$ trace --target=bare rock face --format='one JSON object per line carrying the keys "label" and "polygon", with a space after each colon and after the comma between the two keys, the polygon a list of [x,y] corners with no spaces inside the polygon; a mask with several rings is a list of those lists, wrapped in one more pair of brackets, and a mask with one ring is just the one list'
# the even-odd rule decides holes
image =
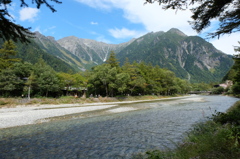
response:
{"label": "bare rock face", "polygon": [[216,49],[212,44],[197,36],[187,36],[179,30],[174,28],[166,32],[149,33],[137,39],[117,54],[117,58],[119,59],[122,65],[127,56],[130,62],[134,61],[139,62],[143,61],[146,63],[150,63],[153,65],[159,65],[160,67],[169,69],[175,73],[178,77],[190,80],[192,82],[209,82],[220,81],[225,74],[226,74],[233,64],[232,56],[224,53]]}
{"label": "bare rock face", "polygon": [[40,45],[42,49],[51,54],[56,56],[70,65],[80,70],[90,69],[92,66],[101,64],[107,60],[111,51],[115,52],[120,64],[123,64],[126,58],[128,58],[129,62],[141,62],[150,63],[153,65],[159,65],[160,67],[169,69],[175,73],[178,77],[190,80],[192,82],[209,82],[220,81],[222,77],[226,74],[233,64],[232,56],[224,53],[216,49],[212,44],[197,36],[188,36],[176,28],[173,28],[166,32],[158,31],[160,32],[152,32],[125,43],[117,44],[109,44],[89,39],[84,39],[73,36],[63,38],[57,41],[52,37],[46,37],[37,32],[35,41]]}
{"label": "bare rock face", "polygon": [[109,44],[89,39],[83,39],[72,36],[68,37],[66,37],[57,41],[63,47],[68,50],[75,55],[78,56],[87,61],[92,61],[97,64],[101,64],[101,63],[106,61],[108,57],[110,52],[113,51],[116,53],[117,53],[131,42],[119,44]]}

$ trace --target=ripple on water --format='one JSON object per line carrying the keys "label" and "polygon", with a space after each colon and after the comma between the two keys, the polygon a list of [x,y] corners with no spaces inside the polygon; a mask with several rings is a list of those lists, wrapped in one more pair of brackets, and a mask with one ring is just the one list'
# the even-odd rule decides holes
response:
{"label": "ripple on water", "polygon": [[[178,104],[177,100],[151,103],[151,109],[148,109],[108,115],[83,119],[72,119],[55,121],[48,123],[18,127],[16,128],[2,129],[0,133],[0,158],[34,158],[38,159],[47,158],[76,158],[91,159],[102,158],[106,159],[119,158],[131,158],[131,155],[139,152],[143,152],[149,149],[169,148],[173,148],[176,142],[180,142],[184,134],[190,128],[192,124],[202,120],[206,120],[206,117],[210,115],[212,110],[224,111],[239,99],[229,97],[215,96],[211,96],[207,97],[203,96],[205,102],[192,100],[187,100],[183,103]],[[147,103],[128,105],[133,108],[140,106],[145,107]],[[212,107],[210,112],[209,106]],[[203,116],[202,111],[205,111]]]}

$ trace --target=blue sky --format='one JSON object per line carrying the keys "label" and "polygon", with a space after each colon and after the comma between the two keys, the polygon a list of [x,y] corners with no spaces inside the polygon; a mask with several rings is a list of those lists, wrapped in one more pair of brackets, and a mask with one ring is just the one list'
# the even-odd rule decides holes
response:
{"label": "blue sky", "polygon": [[[188,35],[197,35],[197,33],[193,30],[189,24],[191,13],[190,11],[180,11],[170,10],[164,11],[157,3],[144,5],[145,0],[62,0],[62,4],[51,3],[58,12],[52,13],[50,9],[43,5],[40,9],[36,9],[36,6],[30,4],[29,7],[21,8],[17,0],[10,6],[9,11],[16,23],[24,26],[25,27],[31,27],[33,31],[37,31],[46,36],[52,36],[57,40],[69,36],[75,36],[79,38],[91,39],[108,43],[118,44],[119,43],[126,42],[133,38],[137,38],[149,32],[166,31],[172,28],[177,28]],[[212,39],[207,41],[213,43],[216,48],[228,54],[236,54],[233,50],[233,46],[237,46],[240,35],[240,33],[224,36],[219,39]],[[214,24],[212,26],[206,29],[201,35],[214,29]]]}

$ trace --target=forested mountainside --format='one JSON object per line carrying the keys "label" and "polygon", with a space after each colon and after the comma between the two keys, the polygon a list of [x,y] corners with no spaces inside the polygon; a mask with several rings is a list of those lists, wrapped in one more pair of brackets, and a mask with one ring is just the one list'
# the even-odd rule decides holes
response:
{"label": "forested mountainside", "polygon": [[[42,59],[56,71],[59,72],[75,72],[79,70],[74,68],[64,61],[58,58],[57,56],[53,55],[41,48],[39,44],[38,44],[33,40],[32,39],[30,44],[24,44],[19,42],[15,43],[17,53],[15,57],[16,58],[22,59],[23,62],[29,62],[33,64],[37,63],[40,59]],[[4,45],[3,44],[3,41],[0,40],[0,46]]]}
{"label": "forested mountainside", "polygon": [[129,62],[140,62],[151,63],[153,66],[158,65],[162,68],[170,69],[172,71],[180,78],[187,79],[191,82],[216,82],[221,80],[223,76],[227,73],[233,64],[232,56],[223,53],[215,48],[212,44],[197,36],[188,36],[177,29],[172,29],[167,32],[152,32],[136,39],[133,39],[128,42],[119,44],[109,44],[88,39],[84,39],[71,36],[56,40],[52,37],[43,35],[36,31],[36,38],[31,42],[33,43],[27,45],[18,43],[17,46],[18,53],[17,57],[29,62],[34,63],[41,57],[52,67],[57,71],[67,72],[70,71],[76,72],[77,71],[83,71],[97,65],[104,63],[109,56],[110,51],[114,51],[121,66],[128,57]]}
{"label": "forested mountainside", "polygon": [[149,33],[137,39],[132,43],[118,53],[117,57],[120,61],[122,65],[127,57],[130,62],[134,61],[139,62],[151,63],[153,65],[159,65],[160,67],[169,69],[175,73],[179,77],[184,79],[188,79],[192,82],[211,82],[220,81],[223,77],[226,74],[233,64],[232,56],[223,53],[215,48],[212,44],[197,36],[187,36],[183,33],[177,29],[172,29],[165,33],[163,32]]}

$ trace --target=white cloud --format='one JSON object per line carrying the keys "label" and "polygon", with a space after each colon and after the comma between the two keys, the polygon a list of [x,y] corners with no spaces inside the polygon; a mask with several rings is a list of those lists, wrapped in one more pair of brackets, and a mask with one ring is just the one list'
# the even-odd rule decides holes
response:
{"label": "white cloud", "polygon": [[112,6],[112,4],[111,0],[86,0],[88,1],[84,0],[74,0],[81,3],[82,3],[91,7],[94,8],[98,9],[111,10]]}
{"label": "white cloud", "polygon": [[43,30],[45,31],[42,32],[48,32],[46,31],[52,30],[56,28],[56,26],[53,26],[49,27]]}
{"label": "white cloud", "polygon": [[108,30],[113,37],[118,38],[123,38],[136,37],[140,37],[138,36],[142,35],[144,34],[134,30],[130,30],[125,28],[120,29],[116,28],[114,29],[110,29]]}
{"label": "white cloud", "polygon": [[192,30],[191,26],[189,25],[188,21],[190,21],[191,12],[189,10],[176,12],[176,10],[164,10],[156,3],[143,5],[143,1],[138,1],[138,3],[134,1],[128,4],[124,11],[124,17],[130,21],[134,23],[142,23],[145,27],[145,28],[148,32],[155,31],[153,32],[160,31],[167,31],[172,28],[177,28],[184,32],[185,34],[190,35],[196,35],[196,32]]}
{"label": "white cloud", "polygon": [[98,25],[98,22],[90,22],[91,25]]}
{"label": "white cloud", "polygon": [[[197,35],[197,32],[192,29],[188,21],[192,21],[191,16],[192,14],[190,10],[181,11],[171,10],[163,10],[161,6],[158,5],[158,3],[144,5],[145,0],[87,0],[89,1],[83,0],[76,0],[76,1],[94,8],[111,11],[115,8],[123,10],[123,17],[129,21],[129,22],[134,23],[142,24],[145,28],[145,32],[167,31],[172,28],[178,28],[187,35]],[[213,43],[216,48],[226,53],[230,54],[234,54],[233,46],[238,45],[237,41],[239,40],[239,34],[235,35],[228,36],[228,35],[222,37],[218,40],[212,40],[209,42]],[[108,31],[115,37],[118,38],[123,38],[129,36],[136,36],[136,31],[131,31],[127,29],[112,29]],[[214,27],[218,25],[217,19],[214,19],[211,26],[202,31],[206,32],[209,31],[211,32],[214,31]]]}
{"label": "white cloud", "polygon": [[19,12],[20,16],[20,20],[22,21],[26,21],[27,20],[31,22],[34,22],[35,21],[37,17],[39,12],[40,12],[40,10],[36,8],[32,8],[28,7],[26,8],[22,8]]}
{"label": "white cloud", "polygon": [[177,28],[184,32],[185,34],[190,35],[196,35],[196,32],[191,29],[191,27],[188,22],[190,20],[191,13],[189,10],[176,12],[176,10],[163,10],[158,4],[158,3],[144,5],[145,0],[139,1],[141,0],[130,0],[132,1],[126,0],[88,0],[90,1],[82,0],[75,0],[77,1],[84,4],[94,8],[105,10],[107,9],[110,10],[114,8],[122,9],[124,13],[123,17],[133,23],[139,23],[144,25],[147,32],[155,31],[167,31],[172,28]]}
{"label": "white cloud", "polygon": [[238,41],[240,41],[240,33],[233,33],[230,35],[226,35],[222,36],[218,39],[214,39],[209,41],[218,49],[224,52],[224,53],[234,55],[232,54],[237,54],[234,50],[234,46],[239,46]]}

